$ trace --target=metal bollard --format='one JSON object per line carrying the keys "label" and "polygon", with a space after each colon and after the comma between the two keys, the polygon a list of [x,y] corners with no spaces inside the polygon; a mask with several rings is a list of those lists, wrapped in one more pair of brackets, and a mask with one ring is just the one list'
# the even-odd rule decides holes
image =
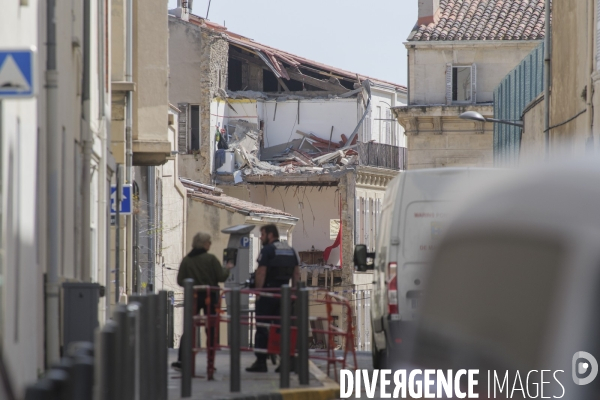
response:
{"label": "metal bollard", "polygon": [[159,291],[158,295],[157,332],[158,336],[156,349],[158,354],[157,360],[158,378],[157,380],[158,386],[157,396],[158,400],[167,400],[168,395],[167,391],[168,379],[168,372],[167,367],[168,361],[167,338],[167,303],[168,299],[166,291]]}
{"label": "metal bollard", "polygon": [[193,293],[193,287],[194,281],[191,279],[184,279],[184,327],[181,347],[182,345],[182,370],[181,397],[191,397],[192,375],[192,364],[194,360],[192,353],[193,333],[193,302],[194,298]]}
{"label": "metal bollard", "polygon": [[85,399],[93,399],[94,369],[94,361],[92,357],[83,355],[79,355],[74,358],[73,368],[72,366],[71,375],[72,386],[71,388],[72,400]]}
{"label": "metal bollard", "polygon": [[290,318],[291,314],[291,306],[290,289],[289,285],[283,285],[281,288],[281,317],[280,340],[280,388],[290,388],[290,342],[291,320]]}
{"label": "metal bollard", "polygon": [[128,384],[126,387],[126,391],[127,399],[139,400],[140,388],[140,338],[141,334],[140,325],[140,311],[141,305],[137,302],[133,302],[130,296],[130,302],[127,307],[128,313],[129,337],[130,358],[127,362],[126,377]]}
{"label": "metal bollard", "polygon": [[136,395],[141,399],[149,399],[150,397],[149,393],[151,388],[150,384],[149,371],[151,367],[150,363],[149,338],[148,332],[149,328],[149,300],[147,295],[136,295],[134,296],[130,296],[130,301],[139,303],[138,316],[138,324],[139,334],[137,337],[137,352],[139,359],[139,367],[137,370],[136,384],[137,388]]}
{"label": "metal bollard", "polygon": [[167,318],[168,327],[167,330],[167,338],[168,348],[174,348],[174,292],[169,290],[168,295]]}
{"label": "metal bollard", "polygon": [[147,294],[148,302],[147,327],[145,333],[148,337],[147,347],[142,350],[148,353],[148,360],[149,364],[147,370],[147,379],[146,383],[148,387],[148,396],[143,398],[149,400],[158,400],[159,373],[158,340],[158,296],[155,294]]}
{"label": "metal bollard", "polygon": [[99,355],[100,383],[99,387],[101,392],[100,397],[101,400],[112,400],[117,398],[116,394],[117,378],[114,367],[117,361],[115,356],[116,356],[117,324],[113,321],[107,321],[100,333],[100,348]]}
{"label": "metal bollard", "polygon": [[128,316],[127,307],[122,304],[118,304],[113,313],[113,319],[116,323],[118,327],[117,332],[117,337],[115,349],[115,358],[116,362],[114,366],[117,381],[116,382],[116,400],[128,400],[125,394],[126,379],[125,375],[127,366],[126,365],[127,360],[130,358],[128,351],[128,341],[129,337],[128,322]]}
{"label": "metal bollard", "polygon": [[297,335],[298,345],[298,355],[297,359],[298,361],[297,370],[299,378],[299,383],[303,385],[309,384],[309,350],[308,346],[309,310],[309,290],[303,287],[298,293],[297,305],[298,313],[298,331]]}
{"label": "metal bollard", "polygon": [[239,288],[234,288],[230,293],[230,297],[231,317],[229,327],[230,349],[230,392],[240,392],[241,388],[240,359],[240,347],[241,325],[234,327],[234,323],[240,322],[240,311],[241,307],[240,300],[240,292]]}

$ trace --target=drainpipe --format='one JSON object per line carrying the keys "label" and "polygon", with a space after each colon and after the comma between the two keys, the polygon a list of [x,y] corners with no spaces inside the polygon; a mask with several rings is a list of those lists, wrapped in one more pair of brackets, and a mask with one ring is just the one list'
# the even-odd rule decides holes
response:
{"label": "drainpipe", "polygon": [[552,0],[546,0],[545,9],[545,27],[544,50],[544,97],[545,101],[544,112],[544,129],[545,157],[547,161],[549,159],[550,149],[550,134],[549,130],[550,126],[550,96],[551,74],[551,26],[550,22],[551,8],[551,4]]}
{"label": "drainpipe", "polygon": [[[126,178],[126,183],[131,184],[132,182],[132,128],[133,102],[133,95],[131,91],[128,91],[126,97]],[[127,18],[126,39],[126,66],[125,79],[128,83],[133,81],[133,9],[133,0],[127,0],[126,7]]]}
{"label": "drainpipe", "polygon": [[155,167],[149,166],[147,170],[148,200],[148,226],[150,233],[148,241],[148,285],[147,292],[154,293],[154,284],[155,262],[155,241],[157,229],[155,225]]}
{"label": "drainpipe", "polygon": [[46,84],[46,114],[47,144],[47,233],[47,252],[48,256],[46,273],[45,312],[46,365],[49,366],[59,361],[59,293],[60,289],[58,273],[59,269],[61,241],[59,226],[60,206],[59,202],[60,198],[59,188],[61,165],[61,142],[56,117],[58,113],[58,72],[56,68],[56,36],[55,13],[55,0],[47,0],[47,43]]}
{"label": "drainpipe", "polygon": [[83,145],[82,198],[82,249],[81,271],[80,278],[85,282],[89,282],[91,273],[90,269],[91,261],[91,237],[90,228],[91,220],[90,216],[91,210],[90,184],[91,180],[91,157],[93,141],[90,123],[90,85],[91,51],[92,40],[91,39],[91,8],[90,0],[84,0],[84,47],[82,101],[82,123]]}
{"label": "drainpipe", "polygon": [[592,76],[594,72],[594,19],[596,15],[595,10],[595,0],[588,0],[588,57],[587,57],[589,72],[588,70],[589,75],[586,93],[587,127],[589,130],[589,135],[586,144],[586,151],[589,152],[593,151],[594,147],[593,124],[593,101],[594,81]]}
{"label": "drainpipe", "polygon": [[[125,128],[126,144],[125,177],[125,181],[128,185],[133,183],[132,158],[133,154],[132,147],[133,94],[132,90],[126,93],[126,124]],[[128,82],[133,82],[133,0],[126,0],[127,25],[126,32],[126,63],[125,80]],[[135,272],[131,271],[133,258],[129,256],[132,249],[132,236],[133,216],[130,214],[125,217],[126,244],[126,256],[124,260],[123,279],[124,294],[127,294],[128,290],[132,288],[131,282],[128,282],[128,272],[132,272],[131,276],[133,281],[133,276]]]}

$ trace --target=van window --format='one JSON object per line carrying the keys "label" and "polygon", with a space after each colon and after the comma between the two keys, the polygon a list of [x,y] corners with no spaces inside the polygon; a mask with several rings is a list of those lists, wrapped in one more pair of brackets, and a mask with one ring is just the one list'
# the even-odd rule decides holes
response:
{"label": "van window", "polygon": [[405,262],[409,262],[422,261],[428,258],[435,250],[438,242],[444,232],[448,221],[449,215],[450,202],[419,201],[410,203],[406,209],[404,217],[405,220],[403,238],[403,253]]}

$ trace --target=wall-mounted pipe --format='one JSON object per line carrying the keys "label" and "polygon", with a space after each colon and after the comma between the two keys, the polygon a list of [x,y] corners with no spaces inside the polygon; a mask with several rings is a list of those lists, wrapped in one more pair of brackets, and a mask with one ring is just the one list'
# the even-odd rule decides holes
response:
{"label": "wall-mounted pipe", "polygon": [[592,151],[594,148],[593,123],[593,103],[594,81],[592,76],[594,72],[594,46],[595,42],[594,37],[594,20],[596,16],[596,0],[588,0],[587,4],[588,8],[587,12],[588,16],[588,27],[587,31],[588,49],[587,54],[588,78],[586,94],[587,123],[587,127],[589,135],[586,144],[586,151]]}
{"label": "wall-mounted pipe", "polygon": [[60,238],[59,219],[61,210],[59,189],[60,185],[61,157],[61,141],[57,139],[59,135],[57,116],[58,112],[58,72],[56,68],[56,45],[55,0],[47,0],[46,24],[47,28],[47,36],[46,41],[47,45],[46,78],[46,123],[47,149],[47,250],[48,257],[47,262],[45,300],[45,317],[46,365],[49,366],[59,361],[60,357],[59,348],[59,293],[60,289],[58,275],[60,259]]}
{"label": "wall-mounted pipe", "polygon": [[82,224],[81,245],[82,253],[80,277],[82,281],[89,282],[91,274],[91,234],[90,230],[91,220],[91,193],[90,189],[91,177],[91,157],[93,142],[91,127],[90,77],[91,73],[91,48],[92,44],[91,33],[91,0],[85,0],[83,5],[84,11],[84,49],[82,97],[82,125],[83,152],[82,175]]}
{"label": "wall-mounted pipe", "polygon": [[545,102],[544,109],[544,131],[545,153],[546,159],[548,159],[550,154],[550,97],[551,75],[551,26],[550,21],[552,0],[546,0],[545,9],[545,26],[544,49],[544,98]]}

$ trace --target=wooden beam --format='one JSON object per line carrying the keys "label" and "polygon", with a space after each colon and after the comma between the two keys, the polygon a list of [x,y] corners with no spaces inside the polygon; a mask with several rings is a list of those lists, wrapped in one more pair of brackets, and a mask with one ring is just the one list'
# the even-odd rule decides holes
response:
{"label": "wooden beam", "polygon": [[287,74],[293,79],[324,90],[329,91],[336,93],[343,93],[349,90],[341,85],[337,85],[332,83],[328,80],[321,80],[292,70],[286,67]]}

